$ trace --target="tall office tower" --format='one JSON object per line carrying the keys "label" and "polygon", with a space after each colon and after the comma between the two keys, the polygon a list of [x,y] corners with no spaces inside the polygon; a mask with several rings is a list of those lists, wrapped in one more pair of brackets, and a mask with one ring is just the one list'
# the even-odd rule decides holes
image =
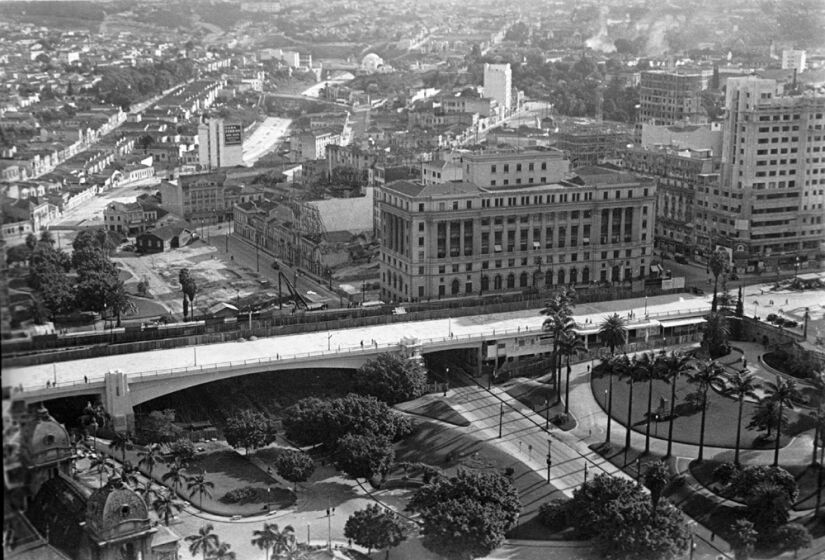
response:
{"label": "tall office tower", "polygon": [[790,268],[798,263],[802,269],[825,254],[825,116],[825,96],[807,92],[801,95],[783,95],[775,80],[747,77],[728,79],[722,153],[723,177],[719,188],[705,189],[697,223],[710,244],[731,247],[737,268],[774,271],[777,267]]}
{"label": "tall office tower", "polygon": [[222,119],[203,116],[198,127],[199,145],[199,163],[207,169],[218,169],[224,167],[231,167],[243,165],[243,125],[239,122],[226,122]]}
{"label": "tall office tower", "polygon": [[702,73],[681,73],[665,71],[647,71],[641,73],[640,82],[640,105],[637,120],[637,132],[641,133],[641,125],[645,123],[661,125],[670,125],[682,123],[702,123],[707,122],[707,117],[702,105],[701,91],[707,86],[709,77]]}
{"label": "tall office tower", "polygon": [[512,107],[512,77],[510,64],[491,64],[485,63],[484,68],[484,81],[483,85],[484,93],[484,97],[495,99],[504,109],[507,113]]}

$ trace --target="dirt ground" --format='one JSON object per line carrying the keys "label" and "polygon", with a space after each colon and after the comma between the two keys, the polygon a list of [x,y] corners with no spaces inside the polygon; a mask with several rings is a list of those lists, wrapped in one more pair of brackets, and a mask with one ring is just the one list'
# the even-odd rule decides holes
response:
{"label": "dirt ground", "polygon": [[[254,293],[260,294],[262,289],[257,273],[248,268],[224,261],[216,248],[198,240],[187,246],[167,252],[140,256],[132,254],[123,254],[114,259],[133,275],[136,281],[143,280],[147,282],[152,296],[173,314],[182,315],[182,301],[178,277],[181,268],[188,268],[196,283],[198,290],[193,304],[198,314],[203,313],[216,303],[223,302],[234,304],[239,299]],[[276,292],[272,291],[272,298],[277,297]]]}

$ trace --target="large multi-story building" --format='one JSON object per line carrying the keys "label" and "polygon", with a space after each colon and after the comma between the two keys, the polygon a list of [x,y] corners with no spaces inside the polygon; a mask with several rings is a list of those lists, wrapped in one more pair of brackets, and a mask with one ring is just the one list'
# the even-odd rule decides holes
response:
{"label": "large multi-story building", "polygon": [[198,127],[199,147],[199,164],[209,170],[243,165],[243,125],[239,122],[226,122],[220,118],[203,117]]}
{"label": "large multi-story building", "polygon": [[169,212],[182,217],[194,225],[213,224],[232,219],[234,204],[261,199],[264,195],[257,188],[244,186],[227,180],[226,173],[221,172],[181,175],[176,181],[163,181],[159,188],[162,200],[162,207]]}
{"label": "large multi-story building", "polygon": [[723,178],[720,188],[706,187],[701,197],[697,223],[709,246],[723,245],[731,249],[736,266],[749,270],[773,270],[777,267],[790,267],[798,262],[802,268],[825,255],[825,122],[825,96],[820,94],[784,95],[775,80],[747,77],[729,79],[727,83],[725,121],[722,152]]}
{"label": "large multi-story building", "polygon": [[700,72],[692,73],[682,73],[666,71],[646,71],[641,73],[640,82],[640,105],[637,120],[638,127],[637,132],[641,132],[641,124],[646,123],[662,125],[669,125],[681,123],[699,123],[707,121],[707,117],[702,105],[702,91],[707,87],[708,76]]}
{"label": "large multi-story building", "polygon": [[484,97],[495,99],[500,107],[502,107],[505,113],[509,111],[513,106],[512,99],[512,76],[510,64],[493,64],[485,63],[484,68],[483,85]]}
{"label": "large multi-story building", "polygon": [[463,167],[463,180],[484,187],[501,187],[555,183],[567,177],[570,171],[570,164],[561,151],[550,148],[533,148],[524,150],[514,149],[464,154],[461,159]]}
{"label": "large multi-story building", "polygon": [[559,132],[556,147],[563,152],[573,167],[596,165],[615,158],[620,150],[624,148],[633,138],[632,126],[615,123],[605,123],[578,124],[571,126],[566,126]]}
{"label": "large multi-story building", "polygon": [[796,70],[800,73],[804,72],[807,68],[806,59],[806,51],[804,50],[785,49],[782,53],[782,69],[792,69]]}
{"label": "large multi-story building", "polygon": [[588,285],[595,282],[631,282],[644,278],[652,253],[656,182],[603,166],[579,169],[575,176],[550,182],[503,186],[463,181],[429,185],[400,180],[380,187],[377,199],[382,227],[380,262],[382,297],[388,301],[401,301],[545,289],[562,285]]}

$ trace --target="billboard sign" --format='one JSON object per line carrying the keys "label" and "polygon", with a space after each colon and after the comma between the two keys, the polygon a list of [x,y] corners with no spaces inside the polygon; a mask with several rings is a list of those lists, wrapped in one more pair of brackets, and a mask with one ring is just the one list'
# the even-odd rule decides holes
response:
{"label": "billboard sign", "polygon": [[242,125],[238,124],[225,124],[224,127],[224,145],[228,146],[237,145],[242,145]]}

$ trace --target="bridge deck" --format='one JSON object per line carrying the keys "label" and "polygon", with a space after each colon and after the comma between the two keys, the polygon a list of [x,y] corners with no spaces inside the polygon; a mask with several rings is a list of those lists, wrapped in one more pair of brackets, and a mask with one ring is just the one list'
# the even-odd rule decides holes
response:
{"label": "bridge deck", "polygon": [[[131,375],[153,375],[177,370],[182,372],[190,368],[229,362],[262,361],[273,359],[294,359],[297,363],[311,356],[338,355],[370,346],[381,348],[395,348],[403,337],[412,337],[427,345],[450,341],[450,346],[457,346],[460,341],[488,337],[515,336],[520,333],[540,330],[544,319],[539,309],[513,312],[372,326],[280,336],[240,342],[232,342],[100,357],[9,369],[3,372],[1,385],[15,387],[22,385],[24,390],[45,389],[47,382],[52,383],[56,380],[59,388],[71,385],[85,384],[84,375],[90,384],[99,383],[107,371],[117,369]],[[668,298],[669,302],[648,307],[649,316],[654,319],[673,318],[681,316],[696,315],[710,307],[703,299],[663,296],[657,300]],[[624,306],[624,310],[633,310],[635,321],[643,322],[643,310],[638,305],[642,299],[623,302],[607,302],[611,310],[574,316],[578,323],[600,323],[603,317]]]}

